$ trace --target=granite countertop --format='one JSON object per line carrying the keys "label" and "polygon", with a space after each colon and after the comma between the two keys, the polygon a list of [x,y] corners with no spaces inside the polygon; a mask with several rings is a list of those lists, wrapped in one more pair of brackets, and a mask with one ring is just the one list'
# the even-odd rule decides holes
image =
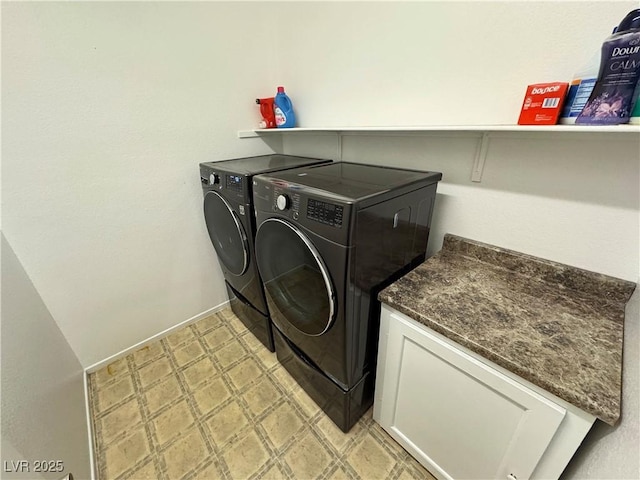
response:
{"label": "granite countertop", "polygon": [[620,416],[621,400],[623,331],[625,306],[635,288],[634,283],[447,234],[440,252],[378,294],[381,301],[452,340],[611,425],[615,424]]}

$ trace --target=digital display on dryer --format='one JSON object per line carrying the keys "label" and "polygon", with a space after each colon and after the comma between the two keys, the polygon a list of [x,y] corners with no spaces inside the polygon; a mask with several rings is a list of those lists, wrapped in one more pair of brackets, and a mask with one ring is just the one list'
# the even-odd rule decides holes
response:
{"label": "digital display on dryer", "polygon": [[307,203],[307,210],[306,214],[309,219],[325,224],[340,228],[342,226],[343,218],[343,206],[333,204],[312,199],[309,199]]}
{"label": "digital display on dryer", "polygon": [[226,175],[226,188],[240,192],[242,191],[242,176],[236,175]]}

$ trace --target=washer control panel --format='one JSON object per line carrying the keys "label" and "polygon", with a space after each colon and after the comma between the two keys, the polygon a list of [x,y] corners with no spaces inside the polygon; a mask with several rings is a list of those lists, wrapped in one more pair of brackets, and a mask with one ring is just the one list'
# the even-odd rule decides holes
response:
{"label": "washer control panel", "polygon": [[243,192],[243,176],[238,175],[225,174],[226,182],[226,188],[238,192]]}

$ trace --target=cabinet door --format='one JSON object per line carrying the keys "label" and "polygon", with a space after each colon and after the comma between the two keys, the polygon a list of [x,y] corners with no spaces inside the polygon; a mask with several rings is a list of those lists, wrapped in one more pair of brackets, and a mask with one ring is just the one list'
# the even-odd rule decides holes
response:
{"label": "cabinet door", "polygon": [[379,358],[379,375],[374,416],[385,429],[436,476],[447,479],[524,479],[529,478],[566,414],[565,410],[522,385],[456,348],[455,344],[385,307],[382,316],[381,352],[387,358]]}

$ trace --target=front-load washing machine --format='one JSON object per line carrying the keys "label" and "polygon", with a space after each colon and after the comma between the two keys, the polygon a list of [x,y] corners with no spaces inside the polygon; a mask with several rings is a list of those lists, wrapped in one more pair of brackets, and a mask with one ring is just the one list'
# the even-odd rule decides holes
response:
{"label": "front-load washing machine", "polygon": [[204,163],[200,163],[200,174],[204,197],[204,216],[209,235],[218,257],[223,272],[231,306],[235,314],[267,348],[274,352],[273,336],[263,289],[256,266],[254,252],[254,241],[256,224],[252,199],[252,177],[257,174],[331,162],[327,160],[275,154]]}
{"label": "front-load washing machine", "polygon": [[316,402],[343,431],[348,431],[373,402],[373,395],[380,305],[376,297],[379,290],[422,262],[425,258],[437,184],[442,177],[440,173],[409,170],[343,162],[254,176],[254,202],[258,227],[255,242],[256,260],[265,288],[267,302],[273,325],[277,358]]}

